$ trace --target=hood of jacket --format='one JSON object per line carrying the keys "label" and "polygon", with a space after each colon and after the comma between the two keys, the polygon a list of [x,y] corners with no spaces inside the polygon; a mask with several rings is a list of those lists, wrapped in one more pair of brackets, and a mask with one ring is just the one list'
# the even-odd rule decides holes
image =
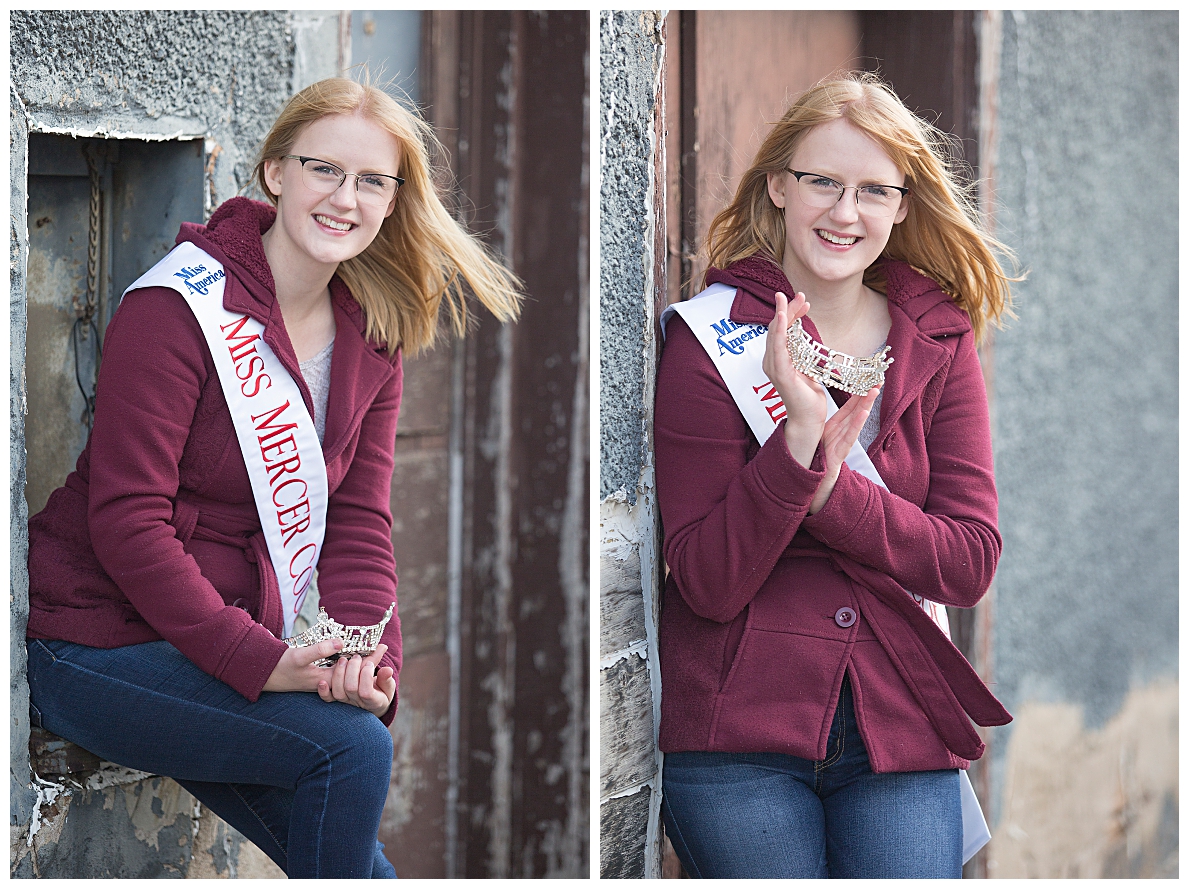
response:
{"label": "hood of jacket", "polygon": [[[243,289],[228,287],[225,291],[224,304],[227,309],[246,313],[266,324],[274,311],[279,312],[276,301],[276,287],[261,238],[275,223],[276,211],[270,204],[243,197],[234,197],[221,204],[205,225],[183,222],[175,243],[191,242],[221,262]],[[362,309],[337,274],[330,281],[331,301],[362,335],[365,329],[365,320]],[[376,351],[386,350],[386,344],[369,342]]]}
{"label": "hood of jacket", "polygon": [[[972,329],[968,316],[935,281],[903,261],[886,259],[880,261],[887,281],[887,297],[890,304],[897,307],[925,334],[933,337],[964,333]],[[795,291],[780,265],[770,258],[757,254],[732,264],[723,270],[712,268],[706,274],[706,284],[720,283],[739,289],[730,316],[735,323],[769,324],[775,311],[775,293],[782,292],[791,299]],[[820,342],[820,335],[810,319],[805,318],[805,328]]]}

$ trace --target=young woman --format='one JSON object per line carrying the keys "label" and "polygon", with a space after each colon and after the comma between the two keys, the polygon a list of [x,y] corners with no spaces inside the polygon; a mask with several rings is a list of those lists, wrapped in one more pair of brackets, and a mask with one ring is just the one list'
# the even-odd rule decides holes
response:
{"label": "young woman", "polygon": [[402,377],[400,358],[432,343],[443,300],[460,336],[467,321],[462,282],[502,321],[519,313],[518,281],[450,218],[434,190],[429,159],[435,140],[428,126],[378,89],[340,78],[311,85],[288,102],[264,142],[255,179],[272,205],[237,197],[220,206],[206,225],[183,224],[176,249],[127,292],[107,331],[93,429],[76,469],[30,522],[29,678],[32,702],[44,727],[115,763],[174,778],[268,854],[291,877],[392,877],[375,837],[389,784],[400,650],[399,619],[390,619],[374,652],[317,665],[343,647],[337,638],[303,648],[286,645],[316,559],[321,606],[344,627],[377,625],[397,598],[389,500]]}
{"label": "young woman", "polygon": [[[656,394],[655,452],[668,574],[660,628],[664,816],[668,835],[690,875],[708,877],[959,877],[964,859],[959,772],[984,749],[967,716],[984,726],[1011,720],[946,637],[943,605],[972,607],[989,587],[1000,551],[987,400],[975,344],[1010,305],[1009,283],[945,157],[940,134],[915,116],[874,75],[851,75],[818,84],[801,97],[771,130],[733,199],[709,226],[707,290],[669,317]],[[876,364],[885,345],[892,361],[881,383],[862,382],[857,370]],[[821,376],[827,367],[856,394],[828,388],[799,369]],[[788,342],[813,356],[794,364]]]}

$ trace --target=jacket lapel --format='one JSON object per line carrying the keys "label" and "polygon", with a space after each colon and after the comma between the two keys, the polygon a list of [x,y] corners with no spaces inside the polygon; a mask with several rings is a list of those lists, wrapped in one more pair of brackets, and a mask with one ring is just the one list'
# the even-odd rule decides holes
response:
{"label": "jacket lapel", "polygon": [[935,339],[920,329],[898,304],[889,299],[888,306],[892,321],[888,342],[893,363],[886,372],[880,411],[880,431],[869,449],[870,453],[877,453],[884,440],[906,410],[922,393],[927,384],[950,360],[949,350]]}
{"label": "jacket lapel", "polygon": [[336,324],[336,330],[323,450],[328,467],[342,453],[380,389],[393,374],[393,366],[384,355],[365,340],[358,326],[358,320],[349,314],[332,283],[332,293]]}

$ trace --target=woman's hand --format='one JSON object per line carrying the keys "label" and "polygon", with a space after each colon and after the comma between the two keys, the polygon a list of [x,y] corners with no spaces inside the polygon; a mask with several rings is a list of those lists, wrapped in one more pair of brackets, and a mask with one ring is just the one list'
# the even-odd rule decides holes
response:
{"label": "woman's hand", "polygon": [[790,304],[785,295],[779,291],[776,295],[776,314],[769,327],[762,367],[769,380],[773,383],[785,407],[787,414],[784,430],[786,444],[790,453],[797,462],[807,467],[812,460],[825,425],[827,408],[825,390],[815,381],[801,373],[793,364],[787,349],[787,328],[796,320],[808,314],[809,305],[803,293],[798,293]]}
{"label": "woman's hand", "polygon": [[822,441],[826,464],[826,476],[819,485],[808,511],[811,516],[825,505],[837,481],[841,466],[856,441],[869,415],[880,387],[873,387],[862,396],[853,396],[826,422],[822,436]]}
{"label": "woman's hand", "polygon": [[396,681],[391,667],[378,667],[381,656],[387,651],[388,645],[381,643],[373,652],[365,657],[355,655],[350,658],[341,658],[330,670],[332,676],[318,683],[317,692],[324,701],[341,701],[370,711],[380,717],[386,712],[396,692]]}
{"label": "woman's hand", "polygon": [[263,689],[265,691],[294,691],[313,692],[318,690],[321,683],[326,681],[331,675],[332,667],[314,667],[314,661],[331,656],[341,649],[343,644],[342,640],[336,638],[324,640],[312,646],[288,648],[274,669]]}

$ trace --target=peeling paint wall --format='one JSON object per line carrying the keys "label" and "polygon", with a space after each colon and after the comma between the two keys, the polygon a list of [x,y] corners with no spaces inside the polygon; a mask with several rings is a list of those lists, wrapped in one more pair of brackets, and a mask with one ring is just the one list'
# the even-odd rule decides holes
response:
{"label": "peeling paint wall", "polygon": [[657,592],[660,584],[659,524],[652,478],[651,419],[657,351],[655,331],[658,305],[665,301],[664,245],[665,177],[663,126],[664,17],[660,12],[601,12],[600,17],[601,92],[600,295],[601,448],[600,565],[600,874],[604,877],[660,877],[659,807],[661,758],[655,744],[660,690],[656,645]]}
{"label": "peeling paint wall", "polygon": [[284,878],[283,871],[172,780],[104,763],[103,769],[63,785],[37,781],[42,818],[33,823],[37,830],[11,850],[13,876],[64,878]]}
{"label": "peeling paint wall", "polygon": [[1030,273],[1016,289],[1018,319],[995,339],[995,446],[1004,552],[998,573],[993,638],[995,691],[1017,718],[1014,724],[991,732],[993,791],[988,876],[1177,876],[1177,716],[1178,622],[1177,378],[1178,354],[1178,16],[1177,12],[1030,12],[1003,13],[995,187],[997,229]]}
{"label": "peeling paint wall", "polygon": [[[205,176],[196,205],[208,212],[248,183],[257,146],[298,77],[303,83],[331,73],[342,57],[337,39],[326,49],[318,36],[338,35],[338,12],[13,11],[10,15],[10,339],[10,874],[19,877],[182,876],[191,877],[280,876],[278,868],[171,780],[132,773],[110,765],[57,783],[39,780],[30,772],[28,699],[23,638],[28,613],[26,473],[26,351],[29,236],[26,216],[29,133],[49,133],[148,142],[201,138]],[[81,440],[64,424],[60,434],[76,454]],[[303,62],[295,61],[295,27],[304,41]]]}

